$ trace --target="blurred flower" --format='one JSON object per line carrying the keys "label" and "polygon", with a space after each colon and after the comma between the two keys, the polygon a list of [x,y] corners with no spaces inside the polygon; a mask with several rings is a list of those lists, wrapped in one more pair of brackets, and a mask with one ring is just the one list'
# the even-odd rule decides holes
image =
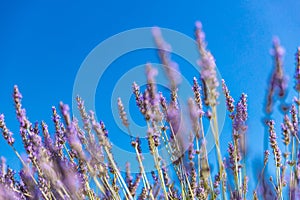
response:
{"label": "blurred flower", "polygon": [[205,103],[211,106],[215,106],[217,103],[217,99],[219,95],[217,91],[217,87],[219,86],[219,81],[218,83],[217,76],[215,60],[211,52],[206,49],[205,35],[202,29],[202,25],[200,22],[196,22],[196,27],[195,32],[196,40],[201,58],[198,62],[199,67],[200,65],[201,71],[201,78],[204,82],[205,83],[205,87],[207,87],[208,91]]}
{"label": "blurred flower", "polygon": [[279,98],[283,98],[285,96],[287,87],[287,78],[284,73],[283,64],[283,60],[284,52],[285,52],[282,46],[280,46],[280,42],[278,38],[274,36],[273,41],[273,49],[270,50],[270,54],[273,56],[274,62],[274,69],[269,86],[267,98],[267,102],[266,111],[267,113],[271,113],[272,111],[274,95],[276,95],[275,91],[276,92],[277,92]]}

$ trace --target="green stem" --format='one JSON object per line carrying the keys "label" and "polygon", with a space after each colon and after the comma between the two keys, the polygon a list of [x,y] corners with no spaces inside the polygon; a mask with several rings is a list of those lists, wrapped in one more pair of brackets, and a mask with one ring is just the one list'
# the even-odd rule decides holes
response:
{"label": "green stem", "polygon": [[219,135],[218,126],[217,113],[216,106],[212,106],[212,125],[213,123],[212,129],[216,145],[217,155],[219,168],[221,181],[222,185],[221,184],[222,189],[222,193],[223,199],[225,199],[226,200],[225,183],[224,177],[226,177],[226,172],[224,171],[224,167],[223,163],[222,158],[219,141]]}

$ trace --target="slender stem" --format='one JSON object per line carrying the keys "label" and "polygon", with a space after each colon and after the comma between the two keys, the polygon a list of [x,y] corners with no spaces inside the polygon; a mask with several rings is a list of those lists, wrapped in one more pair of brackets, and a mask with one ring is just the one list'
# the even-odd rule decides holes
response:
{"label": "slender stem", "polygon": [[123,178],[120,173],[119,170],[116,165],[111,154],[106,146],[104,146],[104,148],[107,154],[108,158],[117,174],[118,181],[122,184],[121,185],[125,190],[131,200],[133,199],[133,198],[124,180],[123,179]]}
{"label": "slender stem", "polygon": [[140,169],[141,171],[144,184],[144,185],[148,190],[150,194],[151,199],[155,200],[154,199],[154,197],[152,191],[152,190],[149,183],[144,169],[140,155],[137,148],[137,144],[135,144],[135,148],[137,156],[138,161],[140,166]]}
{"label": "slender stem", "polygon": [[156,168],[158,171],[161,182],[161,186],[162,186],[165,198],[166,199],[168,199],[168,196],[166,188],[164,181],[163,175],[160,167],[160,162],[158,156],[158,152],[157,148],[155,148],[154,153],[154,159]]}
{"label": "slender stem", "polygon": [[186,171],[184,168],[183,170],[186,180],[188,187],[188,188],[190,191],[192,198],[193,199],[195,199],[194,193],[189,182],[188,175],[187,177]]}
{"label": "slender stem", "polygon": [[219,169],[221,178],[222,188],[222,193],[223,199],[225,199],[226,200],[225,183],[224,177],[226,177],[226,172],[225,172],[223,163],[222,158],[219,141],[218,121],[217,118],[217,111],[216,106],[212,106],[212,130],[214,137],[216,145],[217,154],[218,160]]}
{"label": "slender stem", "polygon": [[[208,154],[206,146],[206,141],[204,133],[203,120],[201,116],[200,118],[200,124],[202,139],[204,143],[203,145],[204,153],[204,159],[208,168],[207,170],[208,170],[209,175],[209,179],[211,190],[212,199],[215,199],[215,195],[213,193],[213,183],[211,174],[208,160]],[[200,177],[200,172],[199,175]]]}
{"label": "slender stem", "polygon": [[[105,177],[103,180],[103,181],[106,186],[110,191],[113,195],[113,198],[116,199],[120,200],[121,199],[120,196],[117,195],[115,190],[113,189],[111,185]],[[124,193],[125,194],[126,194],[123,188],[122,189]],[[128,199],[126,196],[124,197],[127,199]]]}
{"label": "slender stem", "polygon": [[234,147],[234,152],[233,152],[235,168],[234,172],[234,176],[236,187],[237,192],[238,190],[238,195],[239,197],[241,195],[240,188],[241,190],[240,185],[239,178],[238,169],[239,171],[238,167],[238,163],[237,159],[238,153],[238,148],[237,144],[238,145],[235,138],[233,139]]}

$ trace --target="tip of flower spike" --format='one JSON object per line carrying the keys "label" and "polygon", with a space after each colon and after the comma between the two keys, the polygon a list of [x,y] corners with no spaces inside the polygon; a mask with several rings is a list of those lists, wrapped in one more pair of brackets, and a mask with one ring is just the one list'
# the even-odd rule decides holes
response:
{"label": "tip of flower spike", "polygon": [[248,96],[246,93],[242,93],[242,97],[245,98],[249,97]]}
{"label": "tip of flower spike", "polygon": [[297,49],[296,57],[297,65],[300,66],[300,45]]}
{"label": "tip of flower spike", "polygon": [[63,114],[65,115],[69,113],[70,109],[68,105],[63,103],[61,100],[60,105],[60,107]]}
{"label": "tip of flower spike", "polygon": [[280,40],[278,36],[273,36],[273,40],[272,40],[274,45],[279,45],[280,44]]}
{"label": "tip of flower spike", "polygon": [[274,120],[267,120],[266,123],[268,126],[272,126],[276,124],[275,123]]}
{"label": "tip of flower spike", "polygon": [[22,95],[19,91],[19,89],[17,85],[14,85],[14,97],[17,98],[21,99],[22,97]]}
{"label": "tip of flower spike", "polygon": [[78,94],[76,97],[76,101],[79,102],[84,102],[80,96]]}
{"label": "tip of flower spike", "polygon": [[146,74],[148,81],[154,81],[155,77],[158,75],[158,71],[157,69],[152,67],[150,63],[147,63],[146,66]]}
{"label": "tip of flower spike", "polygon": [[202,29],[202,23],[200,21],[196,21],[195,23],[195,27],[198,29]]}
{"label": "tip of flower spike", "polygon": [[161,31],[159,27],[155,26],[152,28],[152,33],[154,37],[160,37],[161,35]]}
{"label": "tip of flower spike", "polygon": [[273,49],[270,50],[270,54],[274,56],[274,55],[283,56],[285,54],[285,50],[280,44],[280,39],[276,36],[274,36],[273,39]]}

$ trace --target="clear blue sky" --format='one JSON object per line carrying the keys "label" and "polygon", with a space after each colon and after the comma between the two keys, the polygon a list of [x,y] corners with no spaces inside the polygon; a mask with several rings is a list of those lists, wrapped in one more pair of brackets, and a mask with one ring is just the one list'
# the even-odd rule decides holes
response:
{"label": "clear blue sky", "polygon": [[[233,97],[237,99],[242,92],[247,93],[249,98],[249,143],[256,145],[254,149],[261,149],[262,143],[261,139],[264,132],[261,122],[267,80],[272,67],[272,62],[269,52],[273,35],[278,35],[286,50],[285,63],[285,70],[291,78],[289,84],[293,85],[292,78],[294,71],[294,54],[300,43],[300,15],[299,11],[300,1],[292,0],[281,1],[277,0],[225,1],[190,1],[183,3],[178,3],[184,1],[84,1],[13,1],[0,2],[0,113],[5,113],[7,124],[14,134],[18,135],[18,125],[15,118],[12,96],[12,92],[14,84],[18,85],[24,97],[23,103],[26,108],[31,121],[44,119],[50,126],[51,118],[51,105],[58,105],[59,100],[71,104],[73,84],[78,70],[85,58],[98,44],[111,36],[133,28],[157,26],[176,30],[193,38],[194,22],[200,19],[206,33],[209,48],[215,57],[221,75],[225,79]],[[109,68],[101,86],[104,94],[110,97],[111,93],[110,89],[114,81],[133,66],[141,65],[150,60],[156,60],[155,54],[145,53],[130,54],[119,59]],[[108,127],[111,132],[118,132],[109,110],[110,102],[97,92],[97,107]],[[9,158],[12,154],[4,141],[0,139],[1,149],[1,154]],[[10,162],[14,167],[20,164],[13,155]],[[17,137],[18,150],[22,151],[20,138]],[[225,125],[225,129],[230,134],[229,126]],[[289,95],[294,95],[293,90]]]}

